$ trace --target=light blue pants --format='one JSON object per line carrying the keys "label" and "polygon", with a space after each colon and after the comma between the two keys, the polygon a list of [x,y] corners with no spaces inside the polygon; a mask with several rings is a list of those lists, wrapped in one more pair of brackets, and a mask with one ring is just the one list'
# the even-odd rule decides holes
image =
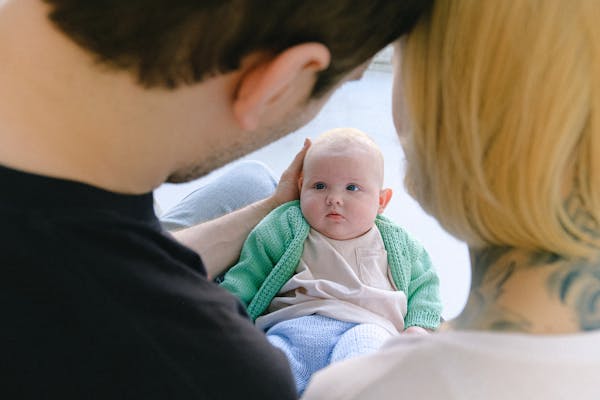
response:
{"label": "light blue pants", "polygon": [[175,230],[192,226],[218,217],[270,196],[274,191],[277,185],[277,181],[268,167],[259,161],[241,161],[232,165],[221,174],[202,186],[194,190],[173,207],[159,217],[165,230]]}
{"label": "light blue pants", "polygon": [[287,357],[295,379],[298,393],[302,394],[306,387],[312,374],[334,362],[377,351],[391,335],[388,331],[375,324],[360,324],[342,321],[319,315],[310,315],[281,322],[268,329],[266,333],[269,341],[284,352]]}

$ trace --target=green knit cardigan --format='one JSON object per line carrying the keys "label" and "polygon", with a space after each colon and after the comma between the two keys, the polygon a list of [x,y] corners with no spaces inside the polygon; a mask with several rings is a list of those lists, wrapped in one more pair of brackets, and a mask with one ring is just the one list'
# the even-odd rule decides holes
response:
{"label": "green knit cardigan", "polygon": [[[225,276],[221,286],[240,298],[245,306],[253,321],[263,313],[283,286],[293,275],[302,255],[304,242],[308,235],[310,227],[301,212],[298,200],[281,205],[274,210],[261,221],[252,231],[244,244],[239,261]],[[375,223],[381,234],[386,249],[392,277],[397,288],[407,295],[407,314],[405,318],[405,327],[417,326],[436,330],[440,323],[442,307],[439,294],[439,279],[433,268],[428,254],[422,246],[408,235],[403,229],[384,216],[378,214]]]}

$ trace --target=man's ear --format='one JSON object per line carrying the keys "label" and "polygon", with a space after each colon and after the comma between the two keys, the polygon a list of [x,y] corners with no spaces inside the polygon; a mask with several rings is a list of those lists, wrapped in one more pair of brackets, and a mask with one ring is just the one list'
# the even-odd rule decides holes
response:
{"label": "man's ear", "polygon": [[388,204],[391,199],[392,195],[393,194],[392,189],[388,188],[381,190],[379,196],[379,203],[378,214],[382,214],[384,210]]}
{"label": "man's ear", "polygon": [[292,105],[297,105],[297,97],[306,95],[305,91],[297,89],[309,86],[308,94],[312,89],[318,72],[326,69],[329,65],[331,56],[327,47],[319,43],[304,43],[289,48],[272,57],[260,60],[243,73],[239,80],[233,104],[233,113],[241,128],[247,131],[253,131],[258,127],[263,116],[274,103],[281,102],[288,102]]}

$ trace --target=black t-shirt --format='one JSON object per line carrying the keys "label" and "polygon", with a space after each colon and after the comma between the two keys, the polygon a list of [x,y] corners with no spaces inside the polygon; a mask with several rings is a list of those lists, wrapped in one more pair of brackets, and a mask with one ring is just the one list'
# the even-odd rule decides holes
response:
{"label": "black t-shirt", "polygon": [[294,383],[286,360],[249,321],[241,304],[231,295],[207,279],[204,267],[198,255],[175,241],[162,229],[154,214],[152,194],[134,196],[111,193],[85,184],[35,175],[0,167],[0,369],[0,398],[205,399],[296,399]]}

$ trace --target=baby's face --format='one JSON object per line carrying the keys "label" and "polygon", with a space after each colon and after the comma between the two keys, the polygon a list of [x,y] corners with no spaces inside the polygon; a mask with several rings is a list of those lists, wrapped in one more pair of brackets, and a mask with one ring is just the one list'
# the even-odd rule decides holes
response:
{"label": "baby's face", "polygon": [[327,237],[338,240],[346,240],[361,236],[373,227],[375,218],[380,209],[382,177],[383,172],[379,161],[373,152],[361,148],[338,150],[313,148],[304,162],[303,177],[300,183],[300,198],[301,208],[304,215],[311,227]]}

